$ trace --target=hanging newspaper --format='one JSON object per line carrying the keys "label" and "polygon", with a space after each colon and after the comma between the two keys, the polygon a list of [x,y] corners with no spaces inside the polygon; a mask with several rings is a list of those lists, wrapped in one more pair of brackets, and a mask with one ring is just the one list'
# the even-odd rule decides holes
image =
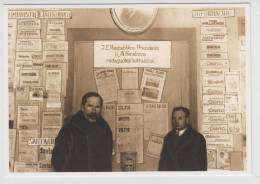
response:
{"label": "hanging newspaper", "polygon": [[39,161],[50,161],[51,159],[54,146],[39,146]]}
{"label": "hanging newspaper", "polygon": [[[62,96],[66,96],[66,87],[68,75],[68,72],[67,63],[55,62],[45,62],[44,65],[44,86],[46,87],[53,92],[61,94]],[[57,84],[54,89],[51,89],[51,86],[55,85]],[[57,80],[58,81],[53,81],[53,80]],[[60,82],[60,78],[61,76],[61,80]],[[51,71],[52,70],[54,71]]]}
{"label": "hanging newspaper", "polygon": [[120,103],[141,103],[141,94],[140,90],[130,89],[126,90],[118,90],[117,95],[118,95],[117,98],[117,102]]}
{"label": "hanging newspaper", "polygon": [[37,163],[29,162],[21,162],[15,161],[14,164],[14,172],[37,172]]}
{"label": "hanging newspaper", "polygon": [[48,20],[47,23],[47,35],[51,35],[49,34],[56,35],[64,35],[65,33],[64,29],[65,30],[64,26],[65,28],[65,21],[63,20]]}
{"label": "hanging newspaper", "polygon": [[216,169],[217,167],[217,150],[215,149],[207,149],[207,154],[208,168],[211,169]]}
{"label": "hanging newspaper", "polygon": [[47,42],[43,42],[43,50],[48,51],[64,50],[67,51],[68,49],[68,41],[59,41],[53,42],[55,41],[51,42],[53,41],[45,41]]}
{"label": "hanging newspaper", "polygon": [[60,70],[46,70],[45,77],[45,89],[47,93],[61,93],[62,83],[62,71]]}
{"label": "hanging newspaper", "polygon": [[225,95],[225,113],[240,113],[240,105],[239,96],[236,94],[232,95]]}
{"label": "hanging newspaper", "polygon": [[122,89],[138,89],[138,68],[125,68],[123,69],[122,70]]}
{"label": "hanging newspaper", "polygon": [[241,134],[242,132],[242,115],[240,114],[227,114],[228,128],[228,132],[231,134]]}
{"label": "hanging newspaper", "polygon": [[94,70],[94,74],[98,91],[99,94],[103,97],[104,103],[115,101],[117,100],[117,92],[119,88],[118,80],[116,70],[111,68],[112,69],[96,69]]}
{"label": "hanging newspaper", "polygon": [[201,18],[201,26],[210,26],[208,27],[212,26],[214,27],[217,26],[226,26],[226,19],[224,18]]}
{"label": "hanging newspaper", "polygon": [[19,86],[21,87],[17,87],[16,90],[16,101],[27,101],[29,98],[29,86]]}
{"label": "hanging newspaper", "polygon": [[25,86],[23,85],[28,86],[28,85],[31,86],[41,86],[42,82],[41,72],[40,70],[28,69],[21,69],[20,72],[20,76],[19,78],[20,82],[20,86]]}
{"label": "hanging newspaper", "polygon": [[59,50],[57,51],[43,51],[43,60],[47,62],[68,62],[68,51],[63,51]]}
{"label": "hanging newspaper", "polygon": [[115,139],[116,134],[115,136],[116,129],[115,131],[116,121],[115,123],[116,119],[116,104],[103,104],[102,115],[103,117],[109,125],[112,131],[113,140],[115,140]]}
{"label": "hanging newspaper", "polygon": [[149,139],[151,133],[154,133],[159,134],[164,136],[168,131],[168,121],[169,116],[168,111],[168,103],[144,103],[144,139],[147,140]]}
{"label": "hanging newspaper", "polygon": [[40,172],[54,172],[52,165],[51,160],[47,160],[47,162],[45,159],[44,161],[40,161],[38,162],[38,166],[37,171]]}
{"label": "hanging newspaper", "polygon": [[29,100],[42,101],[44,97],[44,92],[43,87],[30,87],[29,90]]}
{"label": "hanging newspaper", "polygon": [[240,89],[240,73],[239,71],[237,72],[225,72],[225,79],[226,93],[239,93]]}
{"label": "hanging newspaper", "polygon": [[119,115],[121,116],[117,116],[117,163],[120,163],[120,153],[123,152],[129,151],[133,152],[137,152],[137,163],[143,163],[143,116],[141,115]]}
{"label": "hanging newspaper", "polygon": [[207,134],[203,134],[206,140],[207,146],[210,147],[214,148],[221,147],[228,147],[232,148],[234,146],[233,139],[233,135],[229,134],[218,134],[211,133]]}
{"label": "hanging newspaper", "polygon": [[206,35],[200,35],[200,41],[203,42],[218,42],[220,43],[227,42],[227,35],[208,35],[204,34]]}
{"label": "hanging newspaper", "polygon": [[36,39],[41,37],[40,30],[18,30],[17,33],[17,38],[20,39],[32,39],[30,38]]}
{"label": "hanging newspaper", "polygon": [[163,135],[153,134],[154,133],[150,134],[147,148],[147,153],[145,154],[151,157],[158,158],[159,160],[161,152],[163,144],[164,137]]}
{"label": "hanging newspaper", "polygon": [[229,66],[229,60],[200,60],[200,65],[201,67],[214,68],[228,68]]}
{"label": "hanging newspaper", "polygon": [[18,104],[17,107],[17,128],[23,130],[37,130],[39,125],[39,105],[37,104]]}
{"label": "hanging newspaper", "polygon": [[22,29],[29,30],[37,30],[37,29],[39,30],[41,28],[40,19],[20,19],[22,20],[18,20],[18,30],[24,30]]}
{"label": "hanging newspaper", "polygon": [[166,72],[157,69],[145,68],[143,72],[143,75],[141,85],[140,87],[141,91],[142,99],[156,102],[160,102],[164,86],[164,84],[166,76]]}
{"label": "hanging newspaper", "polygon": [[228,128],[227,124],[203,124],[202,127],[202,132],[208,134],[224,134],[228,133]]}
{"label": "hanging newspaper", "polygon": [[126,114],[131,115],[138,114],[142,115],[143,113],[143,104],[117,104],[117,115],[128,115]]}
{"label": "hanging newspaper", "polygon": [[38,130],[19,130],[18,139],[18,160],[22,162],[37,162],[38,160],[38,155],[37,146],[32,146],[28,144],[31,138],[38,137]]}
{"label": "hanging newspaper", "polygon": [[42,44],[41,39],[17,39],[16,48],[17,51],[42,51]]}
{"label": "hanging newspaper", "polygon": [[225,88],[223,87],[211,87],[203,86],[203,95],[224,95],[225,93]]}
{"label": "hanging newspaper", "polygon": [[203,114],[202,121],[203,124],[227,124],[227,119],[226,114]]}
{"label": "hanging newspaper", "polygon": [[62,125],[62,112],[43,112],[42,115],[42,132],[41,137],[46,138],[53,138],[57,136],[60,129]]}
{"label": "hanging newspaper", "polygon": [[221,147],[217,149],[217,168],[220,169],[230,170],[231,165],[230,164],[231,159],[230,158],[230,152],[234,149],[230,148],[221,148]]}

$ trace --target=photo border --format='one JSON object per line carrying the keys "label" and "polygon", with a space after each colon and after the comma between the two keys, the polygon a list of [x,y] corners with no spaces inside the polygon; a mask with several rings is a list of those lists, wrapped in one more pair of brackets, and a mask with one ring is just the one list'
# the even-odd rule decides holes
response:
{"label": "photo border", "polygon": [[[0,29],[0,41],[1,45],[0,56],[2,56],[2,64],[0,68],[0,72],[2,75],[0,79],[0,87],[1,85],[0,95],[3,101],[0,114],[1,120],[0,126],[1,134],[0,144],[2,145],[0,149],[0,159],[2,164],[0,164],[0,183],[13,183],[17,184],[30,183],[63,183],[65,184],[74,182],[81,183],[143,183],[185,183],[234,183],[238,184],[247,183],[260,183],[260,144],[256,141],[260,139],[260,133],[259,135],[260,126],[259,122],[260,116],[258,109],[260,109],[260,95],[260,84],[257,79],[260,78],[260,73],[257,68],[260,68],[260,54],[256,51],[260,50],[260,34],[259,36],[260,28],[259,24],[260,16],[260,1],[254,0],[239,1],[223,0],[216,1],[208,0],[190,0],[178,1],[170,0],[166,1],[136,0],[115,0],[111,1],[99,0],[89,0],[83,2],[79,0],[74,1],[70,0],[59,1],[47,0],[43,2],[36,2],[32,0],[8,0],[1,2],[0,7],[1,18],[0,23],[4,29]],[[128,173],[124,172],[102,173],[13,173],[8,173],[8,131],[5,131],[8,127],[8,112],[8,83],[7,70],[8,66],[7,59],[7,47],[5,47],[7,43],[7,18],[6,9],[7,5],[49,5],[53,6],[58,5],[96,5],[101,7],[106,5],[135,4],[176,4],[174,3],[195,6],[204,5],[208,3],[213,4],[230,4],[235,7],[241,3],[247,4],[247,9],[246,18],[246,24],[249,29],[246,29],[247,48],[249,48],[246,60],[250,62],[247,67],[247,87],[246,91],[247,109],[247,138],[247,150],[251,150],[250,154],[247,154],[247,160],[250,160],[250,166],[248,172],[242,171],[237,171],[199,172],[133,172]],[[195,5],[191,3],[196,3]]]}

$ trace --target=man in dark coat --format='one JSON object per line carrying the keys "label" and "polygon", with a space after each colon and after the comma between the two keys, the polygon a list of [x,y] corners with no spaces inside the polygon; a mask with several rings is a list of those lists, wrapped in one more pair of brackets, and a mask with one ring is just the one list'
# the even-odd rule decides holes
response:
{"label": "man in dark coat", "polygon": [[192,128],[188,123],[189,119],[189,110],[184,107],[177,107],[173,109],[172,116],[173,130],[171,131],[165,136],[162,150],[159,165],[159,170],[162,171],[207,171],[207,159],[206,142],[203,136]]}
{"label": "man in dark coat", "polygon": [[55,171],[64,172],[79,172],[96,171],[94,172],[103,171],[112,171],[112,135],[111,130],[109,126],[105,120],[101,116],[101,112],[103,101],[101,96],[95,92],[90,92],[85,94],[82,99],[81,110],[76,113],[71,119],[70,122],[66,123],[61,129],[55,141],[55,146],[53,150],[52,159],[52,164]]}

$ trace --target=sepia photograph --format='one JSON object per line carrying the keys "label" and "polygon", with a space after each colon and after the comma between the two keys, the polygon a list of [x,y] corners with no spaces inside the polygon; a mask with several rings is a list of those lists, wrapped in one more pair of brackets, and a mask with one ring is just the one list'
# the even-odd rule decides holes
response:
{"label": "sepia photograph", "polygon": [[199,173],[205,176],[212,174],[237,174],[246,175],[252,171],[252,134],[250,97],[251,93],[250,66],[250,13],[248,4],[192,4],[182,5],[172,4],[128,4],[115,5],[111,4],[75,6],[71,5],[9,5],[5,6],[6,40],[5,47],[7,51],[6,63],[8,94],[8,122],[1,122],[7,125],[4,131],[9,132],[5,140],[9,146],[8,158],[9,168],[6,168],[9,174],[69,173],[141,173],[145,172],[174,174],[179,173]]}

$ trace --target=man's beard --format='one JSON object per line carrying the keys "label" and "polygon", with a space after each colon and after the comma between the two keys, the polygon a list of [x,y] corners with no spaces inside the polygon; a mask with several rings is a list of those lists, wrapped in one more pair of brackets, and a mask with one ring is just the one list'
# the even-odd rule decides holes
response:
{"label": "man's beard", "polygon": [[98,120],[100,116],[96,113],[87,113],[86,115],[88,120],[95,121],[97,121],[97,118]]}

